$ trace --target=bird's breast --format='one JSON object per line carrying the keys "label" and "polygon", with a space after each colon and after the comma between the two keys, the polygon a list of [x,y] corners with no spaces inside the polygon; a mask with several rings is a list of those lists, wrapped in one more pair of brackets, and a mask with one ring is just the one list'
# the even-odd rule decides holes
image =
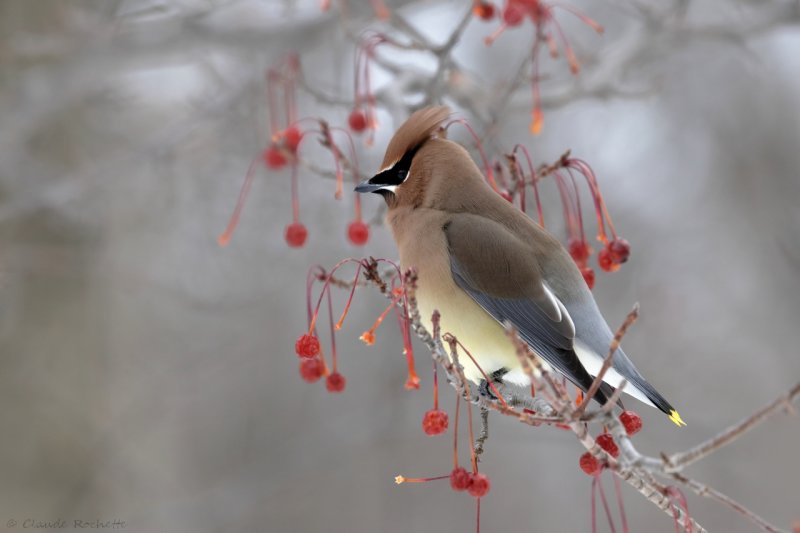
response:
{"label": "bird's breast", "polygon": [[[443,228],[447,221],[447,214],[418,208],[403,220],[390,220],[398,247],[403,270],[414,267],[418,275],[418,284],[416,293],[420,314],[427,329],[432,330],[431,318],[435,310],[439,311],[441,318],[440,322],[442,334],[452,333],[472,355],[483,370],[488,375],[502,368],[513,369],[519,366],[516,353],[502,326],[487,313],[466,293],[458,287],[452,277],[448,247]],[[460,362],[463,366],[466,377],[477,384],[483,376],[478,368],[461,349]],[[394,228],[399,222],[401,227]]]}

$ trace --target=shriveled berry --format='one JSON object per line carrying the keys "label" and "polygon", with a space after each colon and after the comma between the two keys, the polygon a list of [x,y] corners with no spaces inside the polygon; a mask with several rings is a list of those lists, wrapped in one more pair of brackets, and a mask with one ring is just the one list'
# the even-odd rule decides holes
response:
{"label": "shriveled berry", "polygon": [[350,223],[348,226],[347,232],[348,238],[353,245],[362,246],[368,241],[369,235],[369,227],[366,223],[357,220]]}
{"label": "shriveled berry", "polygon": [[611,241],[608,246],[611,257],[615,264],[621,264],[626,262],[630,255],[630,245],[628,241],[618,237]]}
{"label": "shriveled berry", "polygon": [[572,238],[568,241],[568,249],[570,254],[576,263],[583,264],[590,256],[592,249],[585,240]]}
{"label": "shriveled berry", "polygon": [[299,357],[308,358],[316,357],[320,352],[320,341],[316,336],[308,334],[304,334],[297,339],[295,346],[296,353]]}
{"label": "shriveled berry", "polygon": [[358,338],[361,340],[366,344],[370,346],[374,345],[375,341],[375,337],[373,333],[370,331],[366,331]]}
{"label": "shriveled berry", "polygon": [[430,410],[425,413],[422,424],[424,432],[428,435],[438,435],[443,433],[447,430],[449,421],[447,413],[441,410]]}
{"label": "shriveled berry", "polygon": [[341,392],[345,389],[346,379],[337,371],[330,374],[326,379],[326,387],[329,392]]}
{"label": "shriveled berry", "polygon": [[366,114],[363,110],[359,109],[353,109],[348,118],[348,123],[350,127],[353,131],[358,133],[362,132],[366,129],[367,125],[367,118]]}
{"label": "shriveled berry", "polygon": [[322,376],[324,372],[324,366],[322,362],[319,358],[309,358],[302,361],[300,365],[300,372],[302,379],[310,383],[318,381]]}
{"label": "shriveled berry", "polygon": [[511,193],[507,190],[501,190],[499,193],[502,198],[509,202],[513,202],[513,197]]}
{"label": "shriveled berry", "polygon": [[606,451],[610,455],[615,458],[619,456],[619,449],[613,438],[611,434],[607,433],[603,433],[596,438],[595,441],[599,447]]}
{"label": "shriveled berry", "polygon": [[287,149],[294,153],[296,152],[302,138],[302,134],[300,130],[296,126],[292,126],[283,131],[283,139]]}
{"label": "shriveled berry", "polygon": [[600,463],[597,458],[593,456],[590,452],[586,452],[581,455],[579,462],[580,468],[588,475],[592,476],[596,475],[600,472],[601,468]]}
{"label": "shriveled berry", "polygon": [[635,412],[626,410],[621,413],[619,417],[628,435],[633,435],[639,432],[642,428],[643,424],[641,419],[639,415]]}
{"label": "shriveled berry", "polygon": [[305,243],[308,233],[306,228],[302,223],[296,222],[286,226],[285,233],[285,240],[289,246],[295,248],[302,247]]}
{"label": "shriveled berry", "polygon": [[455,467],[450,475],[450,484],[452,489],[456,491],[463,491],[469,488],[472,478],[471,474],[467,470],[462,467]]}
{"label": "shriveled berry", "polygon": [[525,15],[524,7],[516,2],[508,2],[503,10],[502,17],[505,24],[509,26],[517,26],[522,23]]}
{"label": "shriveled berry", "polygon": [[278,147],[274,145],[272,145],[263,151],[262,156],[264,162],[267,167],[274,170],[278,170],[284,167],[287,163],[287,159]]}
{"label": "shriveled berry", "polygon": [[595,282],[595,274],[593,268],[586,266],[580,267],[580,271],[586,283],[590,290],[593,289]]}
{"label": "shriveled berry", "polygon": [[476,498],[480,498],[486,495],[490,489],[490,484],[489,479],[486,475],[479,473],[475,473],[471,475],[471,481],[467,491]]}
{"label": "shriveled berry", "polygon": [[495,7],[492,3],[486,2],[478,2],[473,8],[473,14],[482,20],[487,21],[491,20],[495,15]]}
{"label": "shriveled berry", "polygon": [[612,257],[611,252],[608,247],[604,247],[599,253],[597,258],[598,264],[603,271],[609,272],[613,272],[619,269],[619,264],[615,263]]}

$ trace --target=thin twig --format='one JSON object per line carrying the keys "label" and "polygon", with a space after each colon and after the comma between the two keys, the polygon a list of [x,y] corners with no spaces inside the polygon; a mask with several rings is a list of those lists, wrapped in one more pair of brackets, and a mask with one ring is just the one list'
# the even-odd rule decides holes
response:
{"label": "thin twig", "polygon": [[800,381],[787,392],[765,407],[714,437],[684,452],[670,456],[664,469],[665,473],[674,473],[720,449],[753,429],[774,415],[782,408],[789,409],[792,403],[800,394]]}
{"label": "thin twig", "polygon": [[638,319],[639,307],[637,302],[628,314],[625,320],[615,334],[613,339],[610,344],[609,351],[600,370],[588,390],[582,403],[575,411],[575,416],[579,418],[583,413],[586,407],[599,389],[608,370],[612,365],[614,356],[620,345],[622,339],[631,325]]}

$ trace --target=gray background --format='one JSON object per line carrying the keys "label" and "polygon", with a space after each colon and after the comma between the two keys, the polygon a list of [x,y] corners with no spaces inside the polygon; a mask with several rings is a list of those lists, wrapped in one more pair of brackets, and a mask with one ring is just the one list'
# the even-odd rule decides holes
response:
{"label": "gray background", "polygon": [[[386,304],[375,291],[361,291],[338,342],[348,390],[335,396],[299,380],[292,343],[305,326],[304,273],[310,264],[330,265],[347,255],[396,257],[388,229],[377,226],[363,251],[348,244],[344,236],[353,198],[335,202],[332,182],[305,171],[301,176],[302,214],[311,234],[306,248],[289,251],[281,235],[290,215],[288,173],[259,173],[241,225],[228,249],[219,249],[214,239],[226,223],[249,159],[268,139],[262,80],[264,68],[292,47],[301,50],[306,74],[320,87],[349,96],[351,54],[333,16],[319,15],[316,3],[214,2],[5,1],[0,6],[0,531],[12,519],[122,519],[130,532],[331,532],[470,531],[474,526],[474,500],[439,484],[394,486],[393,475],[438,475],[450,471],[451,438],[426,438],[419,423],[430,402],[429,361],[418,351],[423,390],[406,393],[400,337],[389,320],[370,349],[356,339]],[[797,336],[800,307],[800,35],[796,26],[770,23],[739,43],[721,39],[664,39],[652,42],[634,72],[653,89],[644,98],[577,99],[547,112],[543,136],[528,136],[529,95],[503,125],[497,145],[525,141],[538,161],[555,160],[567,147],[594,165],[618,231],[632,243],[632,258],[617,275],[599,274],[595,294],[611,325],[619,324],[634,302],[640,302],[642,315],[624,345],[645,375],[678,407],[689,426],[679,431],[656,411],[636,406],[646,423],[636,442],[647,453],[684,450],[773,399],[800,377]],[[493,482],[482,509],[484,531],[589,531],[589,480],[576,466],[582,449],[568,433],[495,419],[483,468]],[[688,471],[787,529],[800,515],[797,418],[781,416]],[[488,51],[479,40],[497,25],[472,22],[457,53],[487,80],[507,78],[524,55],[530,28],[510,33]],[[580,54],[603,49],[636,20],[609,3],[583,6],[609,28],[603,38],[569,22]],[[735,30],[757,20],[761,9],[748,2],[721,2],[689,8],[693,20]],[[755,528],[719,505],[690,495],[690,512],[712,531],[750,532]],[[454,2],[419,2],[404,9],[436,38],[464,7]],[[674,531],[672,521],[625,487],[631,531]],[[394,121],[384,114],[375,147],[361,152],[366,173],[376,169]],[[322,106],[303,95],[300,112],[343,122],[348,108]],[[561,231],[552,184],[545,184],[548,223]],[[309,155],[325,166],[329,155],[311,149]],[[444,388],[444,405],[451,411],[455,396]],[[366,198],[366,213],[373,213],[380,199]]]}

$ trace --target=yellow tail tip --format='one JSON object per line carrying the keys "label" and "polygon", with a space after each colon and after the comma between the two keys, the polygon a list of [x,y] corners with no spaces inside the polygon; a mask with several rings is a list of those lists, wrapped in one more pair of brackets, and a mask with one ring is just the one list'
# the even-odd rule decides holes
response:
{"label": "yellow tail tip", "polygon": [[676,410],[672,410],[669,415],[669,419],[675,424],[679,427],[686,426],[686,424],[682,419],[680,415]]}

